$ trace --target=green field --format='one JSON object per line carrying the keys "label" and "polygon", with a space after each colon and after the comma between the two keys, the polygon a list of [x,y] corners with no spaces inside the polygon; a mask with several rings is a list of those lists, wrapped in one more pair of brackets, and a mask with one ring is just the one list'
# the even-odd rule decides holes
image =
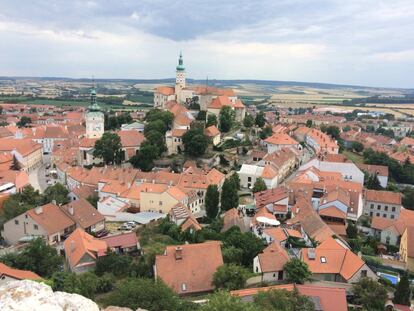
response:
{"label": "green field", "polygon": [[342,154],[344,155],[350,160],[356,164],[363,164],[363,157],[360,155],[355,153],[348,150],[343,150]]}

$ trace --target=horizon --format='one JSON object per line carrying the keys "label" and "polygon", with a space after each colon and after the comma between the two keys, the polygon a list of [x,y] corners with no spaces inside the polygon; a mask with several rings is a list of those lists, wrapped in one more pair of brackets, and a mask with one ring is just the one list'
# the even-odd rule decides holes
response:
{"label": "horizon", "polygon": [[17,77],[70,77],[77,79],[88,76],[109,77],[103,79],[162,79],[173,76],[179,52],[183,52],[184,62],[188,75],[197,79],[203,79],[207,76],[221,80],[310,81],[304,83],[316,83],[391,88],[414,88],[414,78],[412,74],[414,63],[414,3],[408,0],[384,1],[356,1],[318,0],[311,4],[304,0],[290,1],[215,1],[194,1],[189,5],[184,1],[143,1],[138,4],[133,1],[72,1],[68,3],[35,1],[21,1],[17,4],[10,0],[5,0],[0,5],[0,39],[8,45],[0,51],[0,76]]}

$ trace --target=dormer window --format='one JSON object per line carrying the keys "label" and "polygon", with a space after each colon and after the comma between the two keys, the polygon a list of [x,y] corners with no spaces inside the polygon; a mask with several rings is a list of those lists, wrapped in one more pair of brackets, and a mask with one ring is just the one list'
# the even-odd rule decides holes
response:
{"label": "dormer window", "polygon": [[182,291],[186,291],[187,289],[186,283],[182,283]]}

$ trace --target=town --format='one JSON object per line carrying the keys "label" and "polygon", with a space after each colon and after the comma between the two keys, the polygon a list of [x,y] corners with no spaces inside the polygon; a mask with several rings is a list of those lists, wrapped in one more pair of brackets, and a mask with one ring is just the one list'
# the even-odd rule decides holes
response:
{"label": "town", "polygon": [[15,281],[51,286],[48,290],[79,294],[86,297],[84,302],[79,296],[66,303],[84,305],[84,311],[113,306],[157,310],[411,310],[411,286],[414,276],[414,138],[412,122],[399,119],[392,114],[318,109],[293,110],[287,107],[262,111],[256,105],[244,103],[233,89],[187,83],[184,56],[179,54],[175,84],[159,86],[153,90],[153,108],[114,111],[102,108],[96,82],[91,80],[88,106],[70,106],[4,102],[0,104],[0,219],[1,225],[0,284],[8,290],[0,305],[23,290]]}

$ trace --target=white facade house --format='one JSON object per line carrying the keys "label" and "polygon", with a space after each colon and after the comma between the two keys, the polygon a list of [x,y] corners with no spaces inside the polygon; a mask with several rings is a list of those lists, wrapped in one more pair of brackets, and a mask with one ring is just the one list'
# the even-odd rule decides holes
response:
{"label": "white facade house", "polygon": [[356,182],[362,185],[364,184],[364,174],[354,163],[348,162],[335,162],[323,161],[315,158],[310,161],[299,168],[299,172],[305,170],[311,167],[314,167],[324,172],[337,172],[342,174],[344,180]]}
{"label": "white facade house", "polygon": [[258,178],[262,178],[264,181],[268,189],[277,187],[278,183],[278,178],[277,171],[269,165],[263,166],[247,164],[243,164],[241,168],[238,173],[240,178],[240,183],[241,187],[249,189],[253,188],[254,185]]}

